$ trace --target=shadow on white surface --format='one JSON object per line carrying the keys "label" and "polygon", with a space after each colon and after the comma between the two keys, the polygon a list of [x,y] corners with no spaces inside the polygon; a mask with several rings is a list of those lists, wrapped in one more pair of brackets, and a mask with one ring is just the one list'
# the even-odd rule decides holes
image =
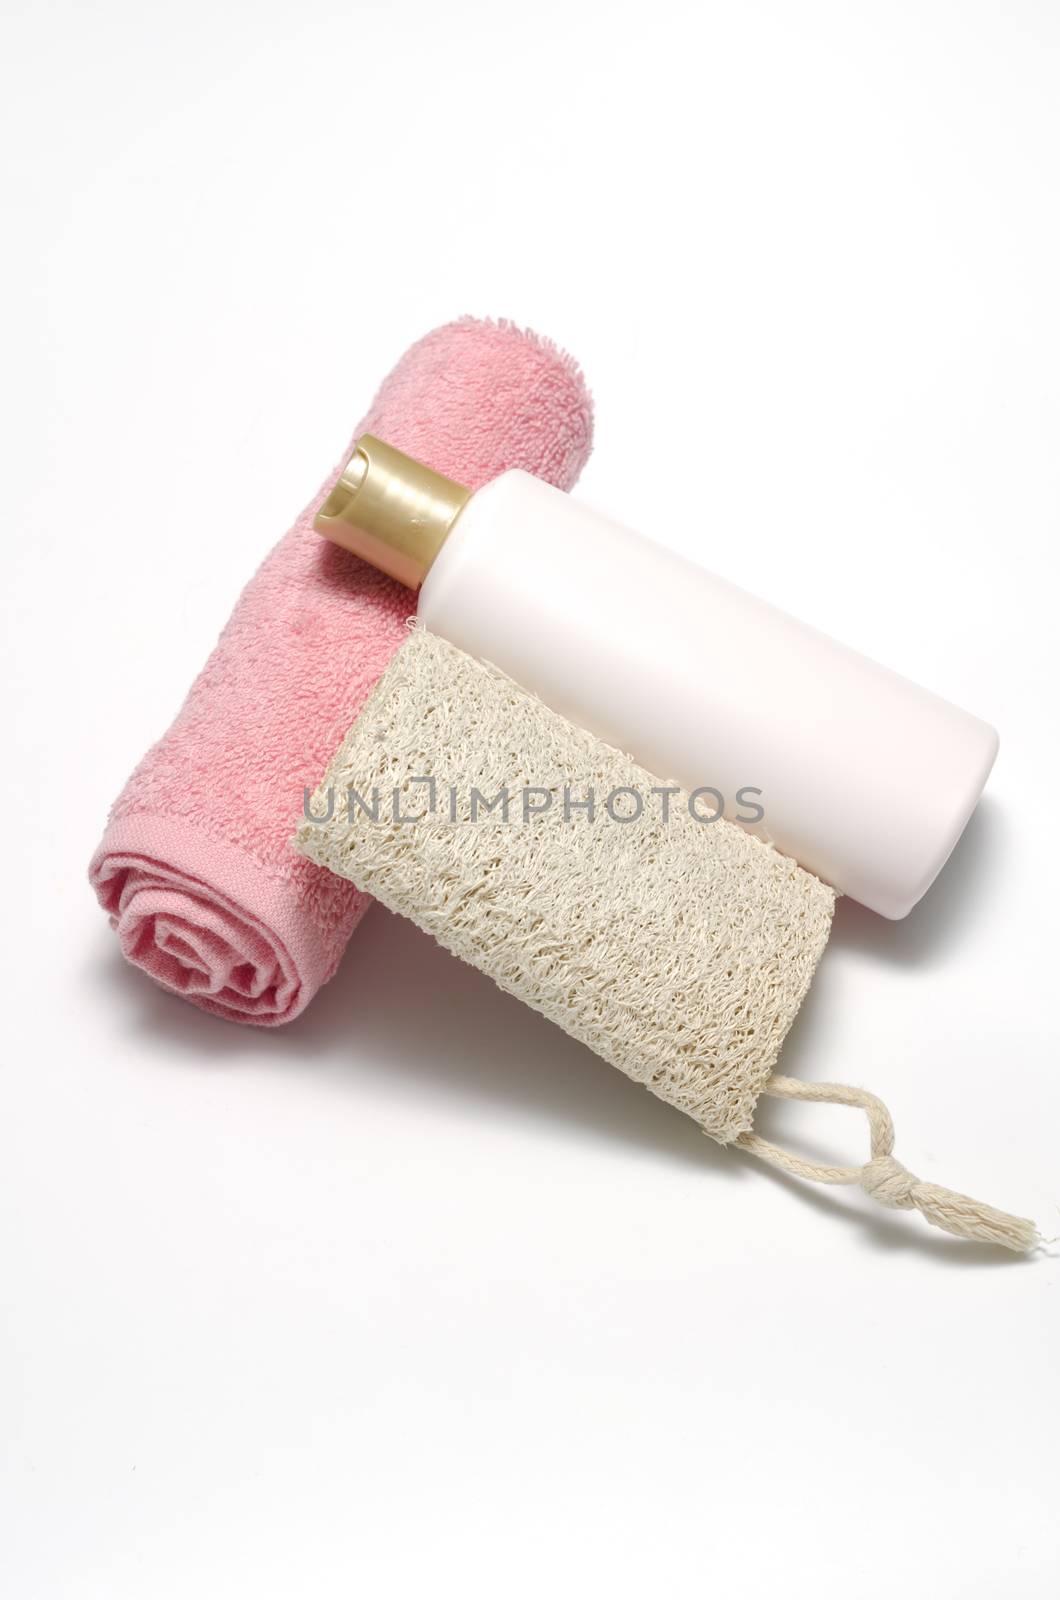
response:
{"label": "shadow on white surface", "polygon": [[946,865],[924,898],[904,920],[893,922],[844,897],[838,900],[830,944],[906,966],[923,968],[936,959],[949,958],[964,928],[985,915],[996,902],[995,891],[1004,852],[1004,817],[999,805],[989,798],[980,802]]}
{"label": "shadow on white surface", "polygon": [[[687,1118],[661,1102],[404,921],[375,906],[354,936],[340,971],[299,1020],[278,1030],[249,1029],[212,1018],[163,991],[121,959],[113,940],[101,935],[102,959],[95,977],[138,1034],[213,1072],[250,1059],[343,1080],[354,1093],[398,1089],[418,1102],[457,1099],[471,1116],[487,1122],[504,1115],[548,1123],[575,1138],[620,1143],[736,1181],[770,1181],[801,1203],[834,1220],[842,1233],[855,1226],[869,1246],[886,1251],[912,1251],[955,1266],[1014,1264],[1021,1258],[929,1232],[916,1218],[884,1212],[854,1189],[829,1190],[797,1181],[741,1153],[716,1146]],[[836,934],[846,945],[909,963],[927,960],[965,916],[997,863],[996,819],[978,813],[961,844],[961,869],[937,886],[937,905],[924,907],[919,922],[889,923],[850,903],[840,902],[846,917]],[[825,974],[819,974],[784,1045],[783,1070],[793,1076],[818,1077],[832,1001]],[[764,1100],[755,1123],[764,1136],[798,1146],[782,1107]],[[865,1131],[857,1126],[851,1136],[860,1142]]]}
{"label": "shadow on white surface", "polygon": [[300,1073],[324,1073],[348,1082],[351,1092],[377,1092],[381,1084],[421,1103],[456,1099],[470,1116],[488,1121],[507,1115],[555,1125],[576,1137],[633,1145],[675,1161],[721,1170],[728,1154],[705,1137],[689,1119],[651,1095],[537,1013],[497,988],[490,979],[452,956],[414,926],[375,905],[354,935],[339,972],[297,1021],[276,1030],[248,1028],[211,1017],[166,992],[122,960],[111,937],[93,979],[104,991],[102,1003],[119,1007],[139,1036],[212,1071],[243,1061],[275,1062]]}

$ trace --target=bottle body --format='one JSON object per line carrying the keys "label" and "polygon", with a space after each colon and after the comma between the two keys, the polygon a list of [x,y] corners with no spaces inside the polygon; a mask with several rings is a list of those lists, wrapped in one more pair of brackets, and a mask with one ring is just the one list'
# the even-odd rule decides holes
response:
{"label": "bottle body", "polygon": [[[462,509],[423,582],[418,613],[428,627],[465,651],[491,662],[565,716],[621,749],[662,780],[718,792],[727,816],[742,821],[760,806],[763,818],[751,828],[834,887],[889,918],[906,916],[940,871],[976,804],[998,748],[991,726],[665,548],[603,517],[530,475],[513,470],[477,492]],[[708,818],[719,806],[713,796],[701,809]]]}

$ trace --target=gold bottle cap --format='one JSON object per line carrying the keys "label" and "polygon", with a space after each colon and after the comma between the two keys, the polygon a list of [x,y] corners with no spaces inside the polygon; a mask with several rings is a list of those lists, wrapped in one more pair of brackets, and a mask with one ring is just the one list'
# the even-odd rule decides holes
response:
{"label": "gold bottle cap", "polygon": [[420,585],[456,519],[472,492],[367,433],[359,438],[338,481],[313,520],[316,531],[414,590]]}

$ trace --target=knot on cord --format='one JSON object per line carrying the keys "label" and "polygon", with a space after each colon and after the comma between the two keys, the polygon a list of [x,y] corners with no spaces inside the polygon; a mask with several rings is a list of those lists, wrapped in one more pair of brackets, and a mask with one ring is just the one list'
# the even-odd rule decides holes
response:
{"label": "knot on cord", "polygon": [[832,1185],[858,1185],[878,1203],[891,1209],[916,1209],[935,1226],[960,1237],[999,1245],[1014,1251],[1029,1251],[1041,1242],[1033,1222],[1002,1212],[959,1193],[917,1179],[893,1156],[894,1130],[889,1112],[883,1102],[866,1090],[839,1084],[807,1083],[775,1074],[768,1079],[762,1092],[776,1097],[853,1106],[862,1110],[868,1118],[870,1131],[870,1159],[861,1166],[839,1166],[807,1160],[768,1142],[750,1131],[739,1135],[735,1142],[753,1154],[794,1176]]}
{"label": "knot on cord", "polygon": [[920,1181],[892,1155],[878,1155],[869,1160],[860,1170],[860,1187],[883,1206],[896,1209],[912,1209],[915,1205],[914,1192]]}

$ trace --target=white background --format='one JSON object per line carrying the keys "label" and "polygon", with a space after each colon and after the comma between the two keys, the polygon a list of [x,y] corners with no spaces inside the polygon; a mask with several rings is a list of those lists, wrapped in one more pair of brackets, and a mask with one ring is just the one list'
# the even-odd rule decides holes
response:
{"label": "white background", "polygon": [[[789,1073],[866,1083],[890,1102],[908,1166],[1060,1229],[1057,1043],[1057,539],[1060,532],[1060,13],[1053,4],[416,3],[8,4],[2,53],[5,891],[0,1159],[0,1585],[15,1600],[51,1597],[816,1595],[1053,1596],[1057,1591],[1058,1247],[1026,1262],[960,1244],[848,1191],[811,1190],[710,1145],[693,1126],[378,909],[360,929],[338,978],[294,1027],[266,1036],[203,1017],[125,966],[84,879],[110,801],[201,665],[244,580],[316,486],[386,370],[422,331],[463,311],[508,316],[552,335],[580,357],[597,398],[597,447],[579,493],[996,722],[1003,750],[987,797],[942,881],[903,925],[841,905],[830,949],[783,1058]],[[790,1144],[859,1160],[865,1131],[857,1113],[787,1106],[764,1120]]]}

